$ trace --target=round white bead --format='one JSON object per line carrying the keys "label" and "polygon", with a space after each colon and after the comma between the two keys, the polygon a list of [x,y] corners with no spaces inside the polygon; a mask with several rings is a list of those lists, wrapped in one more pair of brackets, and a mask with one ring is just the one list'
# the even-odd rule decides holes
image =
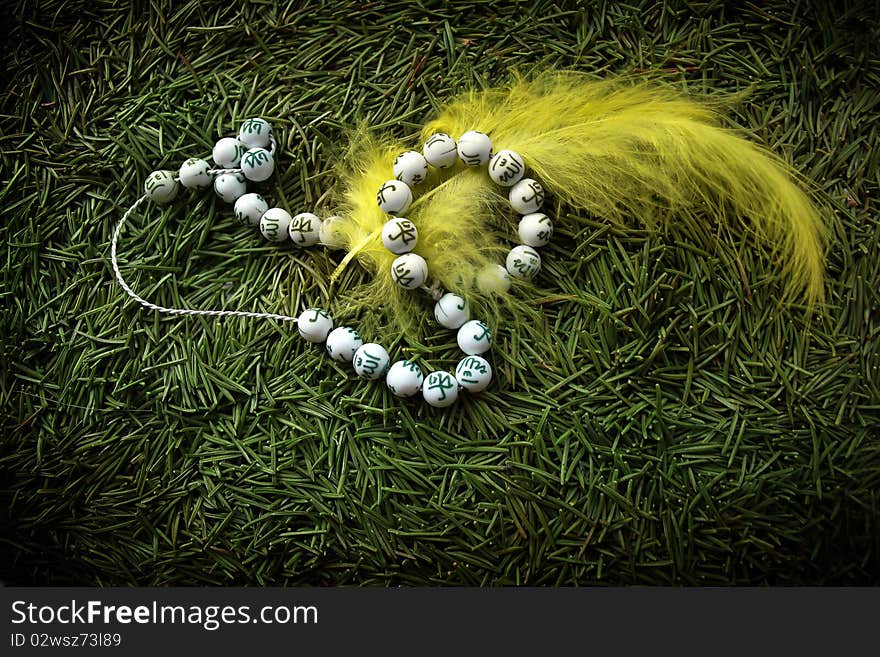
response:
{"label": "round white bead", "polygon": [[330,315],[326,311],[316,308],[304,310],[298,317],[297,322],[297,327],[300,334],[307,341],[313,343],[320,343],[325,341],[333,327],[333,321]]}
{"label": "round white bead", "polygon": [[424,378],[423,372],[417,364],[408,360],[401,360],[394,363],[390,368],[386,376],[386,385],[396,397],[410,397],[416,394],[421,388]]}
{"label": "round white bead", "polygon": [[405,212],[409,207],[412,202],[412,192],[407,184],[397,180],[390,180],[383,183],[377,193],[377,202],[380,208],[385,212],[391,214],[396,214]]}
{"label": "round white bead", "polygon": [[458,329],[468,320],[469,314],[469,308],[465,299],[453,293],[445,293],[436,303],[434,309],[434,315],[436,320],[443,326],[450,329]]}
{"label": "round white bead", "polygon": [[416,151],[411,150],[398,155],[395,159],[393,165],[393,174],[396,179],[403,182],[409,186],[417,185],[424,181],[428,172],[428,162],[422,154]]}
{"label": "round white bead", "polygon": [[529,178],[523,178],[512,187],[509,192],[509,201],[513,209],[520,214],[525,214],[536,213],[543,205],[545,194],[543,187],[536,180]]}
{"label": "round white bead", "polygon": [[391,268],[392,277],[397,284],[406,289],[414,289],[419,287],[424,284],[427,279],[428,273],[428,269],[426,261],[420,256],[414,253],[406,253],[396,258],[393,262]]}
{"label": "round white bead", "polygon": [[441,408],[450,406],[458,399],[458,384],[454,377],[447,372],[439,371],[435,371],[430,373],[425,379],[422,388],[422,393],[423,397],[428,404],[432,406]]}
{"label": "round white bead", "polygon": [[480,356],[472,355],[461,360],[458,364],[455,371],[455,377],[459,385],[465,390],[472,393],[483,391],[488,386],[492,379],[492,369],[488,361]]}
{"label": "round white bead", "polygon": [[217,165],[222,168],[233,168],[238,167],[241,157],[246,150],[245,146],[235,138],[225,137],[217,141],[214,146],[212,152],[212,158]]}
{"label": "round white bead", "polygon": [[490,160],[492,153],[492,143],[488,135],[478,131],[469,131],[461,135],[457,143],[457,150],[459,158],[466,164],[472,166],[479,166],[486,165]]}
{"label": "round white bead", "polygon": [[329,248],[336,249],[344,248],[347,242],[341,228],[344,224],[345,220],[341,216],[333,215],[322,221],[319,228],[319,243]]}
{"label": "round white bead", "polygon": [[233,203],[247,191],[246,182],[244,176],[239,173],[228,173],[218,175],[214,180],[214,189],[218,197],[228,203]]}
{"label": "round white bead", "polygon": [[209,163],[205,160],[200,158],[189,158],[181,166],[178,174],[180,184],[186,188],[194,188],[205,187],[211,184],[213,178],[208,172],[211,168]]}
{"label": "round white bead", "polygon": [[447,134],[443,133],[434,133],[425,143],[423,147],[423,154],[428,163],[439,168],[447,168],[453,166],[458,158],[457,146],[455,140]]}
{"label": "round white bead", "polygon": [[261,232],[265,238],[271,241],[278,242],[284,241],[289,238],[288,229],[291,220],[291,216],[283,208],[269,208],[262,216],[259,223]]}
{"label": "round white bead", "polygon": [[354,370],[359,377],[371,380],[376,380],[383,376],[387,370],[390,362],[390,358],[386,350],[381,345],[374,343],[365,343],[355,353],[353,359]]}
{"label": "round white bead", "polygon": [[463,352],[469,355],[478,355],[488,351],[491,346],[492,340],[491,333],[487,325],[478,320],[470,320],[460,327],[457,334],[457,341],[460,348]]}
{"label": "round white bead", "polygon": [[158,170],[151,173],[146,179],[144,183],[144,190],[149,199],[159,203],[167,203],[173,200],[177,195],[179,188],[177,181],[174,178],[174,172],[165,170]]}
{"label": "round white bead", "polygon": [[271,127],[269,123],[261,118],[248,118],[241,126],[238,135],[238,140],[247,148],[268,148],[270,141]]}
{"label": "round white bead", "polygon": [[289,223],[289,234],[290,238],[296,246],[307,247],[312,246],[318,243],[320,235],[320,230],[322,221],[318,216],[312,213],[305,212],[295,215]]}
{"label": "round white bead", "polygon": [[495,183],[505,187],[509,187],[517,183],[523,176],[525,172],[525,165],[523,160],[517,152],[511,150],[503,149],[494,155],[490,160],[488,169],[490,177]]}
{"label": "round white bead", "polygon": [[546,214],[537,212],[524,215],[521,219],[518,226],[518,234],[521,242],[526,245],[534,247],[541,247],[548,244],[553,234],[553,223]]}
{"label": "round white bead", "polygon": [[333,360],[341,362],[351,362],[357,350],[363,345],[363,341],[360,335],[354,328],[348,327],[339,327],[334,329],[327,335],[326,342],[326,349],[328,354]]}
{"label": "round white bead", "polygon": [[273,157],[269,151],[263,148],[258,147],[247,150],[243,155],[241,161],[241,166],[242,172],[247,179],[256,182],[261,182],[266,180],[273,174],[275,166]]}
{"label": "round white bead", "polygon": [[246,193],[241,196],[235,201],[234,208],[234,213],[237,219],[243,224],[256,226],[260,224],[260,220],[263,215],[269,208],[268,204],[260,194],[254,193]]}
{"label": "round white bead", "polygon": [[485,266],[477,275],[477,286],[479,290],[485,293],[506,293],[511,287],[510,275],[505,267],[499,264],[494,264]]}
{"label": "round white bead", "polygon": [[506,268],[510,275],[519,279],[532,280],[540,269],[541,264],[541,260],[540,256],[536,250],[530,246],[524,245],[519,245],[510,250],[506,259]]}
{"label": "round white bead", "polygon": [[410,252],[416,246],[418,238],[418,231],[416,227],[412,222],[405,218],[399,217],[395,217],[384,224],[382,232],[382,242],[386,249],[398,255]]}

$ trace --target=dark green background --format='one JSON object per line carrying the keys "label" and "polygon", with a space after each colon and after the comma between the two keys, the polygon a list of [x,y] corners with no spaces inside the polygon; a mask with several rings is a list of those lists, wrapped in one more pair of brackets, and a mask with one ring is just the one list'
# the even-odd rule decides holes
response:
{"label": "dark green background", "polygon": [[[557,3],[191,3],[35,2],[6,5],[2,129],[2,454],[2,579],[11,583],[147,584],[814,584],[880,583],[880,374],[880,223],[877,218],[879,85],[877,4],[769,3]],[[334,182],[332,168],[349,128],[359,119],[405,140],[454,92],[552,66],[608,74],[650,70],[694,93],[750,91],[729,113],[745,133],[785,156],[829,194],[828,315],[808,323],[803,308],[779,308],[784,282],[770,253],[734,231],[715,239],[617,226],[556,206],[558,232],[537,282],[516,292],[541,310],[533,324],[497,327],[496,380],[489,392],[444,412],[393,399],[383,386],[356,381],[285,327],[268,322],[181,320],[139,311],[114,282],[108,261],[110,232],[150,171],[201,155],[249,115],[268,117],[281,137],[279,172],[265,192],[287,208],[313,208]],[[159,304],[291,312],[326,299],[326,282],[340,255],[266,244],[208,193],[136,216],[121,245],[123,269],[135,289]],[[399,345],[432,367],[451,367],[456,346],[426,321],[419,344]],[[350,295],[367,274],[351,266],[341,290]],[[549,332],[558,346],[547,354],[530,347]]]}

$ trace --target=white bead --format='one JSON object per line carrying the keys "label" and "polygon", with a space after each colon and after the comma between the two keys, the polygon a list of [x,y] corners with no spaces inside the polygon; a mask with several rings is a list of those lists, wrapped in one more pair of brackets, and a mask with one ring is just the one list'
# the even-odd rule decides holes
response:
{"label": "white bead", "polygon": [[214,180],[214,189],[218,197],[228,203],[233,203],[247,191],[246,182],[244,176],[239,173],[228,173],[218,175]]}
{"label": "white bead", "polygon": [[243,224],[256,226],[260,224],[260,220],[263,215],[269,208],[268,204],[260,194],[254,193],[246,193],[238,198],[235,202],[234,209],[234,213],[237,219]]}
{"label": "white bead", "polygon": [[238,140],[247,148],[268,148],[270,141],[271,127],[269,123],[261,118],[248,118],[241,126],[238,135]]}
{"label": "white bead", "polygon": [[422,393],[423,397],[428,404],[432,406],[441,408],[450,406],[457,400],[458,394],[458,384],[454,377],[447,372],[439,371],[435,371],[430,373],[425,379],[422,388]]}
{"label": "white bead", "polygon": [[271,208],[262,215],[260,222],[260,230],[264,237],[271,241],[280,242],[289,238],[288,229],[291,220],[291,216],[283,208]]}
{"label": "white bead", "polygon": [[179,188],[177,181],[174,180],[174,172],[165,170],[158,170],[151,173],[146,179],[144,185],[144,191],[148,198],[158,203],[167,203],[173,200],[177,195]]}
{"label": "white bead", "polygon": [[480,291],[486,293],[506,293],[511,287],[510,275],[505,267],[499,264],[491,264],[482,269],[477,275],[477,286]]}
{"label": "white bead", "polygon": [[416,227],[412,222],[405,218],[399,217],[395,217],[384,224],[382,231],[382,242],[386,249],[396,254],[403,254],[411,251],[416,246],[418,238],[418,231]]}
{"label": "white bead", "polygon": [[426,261],[420,256],[414,253],[407,253],[400,256],[393,261],[391,268],[392,277],[397,284],[406,289],[414,289],[419,287],[424,284],[427,279],[428,273],[428,269]]}
{"label": "white bead", "polygon": [[394,363],[388,371],[386,378],[386,385],[396,397],[410,397],[416,394],[421,388],[424,378],[423,372],[417,364],[408,360],[401,360]]}
{"label": "white bead", "polygon": [[423,154],[428,163],[439,168],[447,168],[453,166],[458,158],[457,146],[455,140],[447,134],[443,133],[434,133],[425,143],[423,147]]}
{"label": "white bead", "polygon": [[492,379],[492,369],[488,361],[480,356],[472,355],[461,360],[458,364],[455,371],[455,377],[459,385],[467,391],[473,393],[482,391],[488,386]]}
{"label": "white bead", "polygon": [[353,358],[353,363],[355,372],[359,377],[371,380],[376,380],[383,376],[387,370],[390,362],[390,358],[386,350],[381,345],[374,343],[366,343],[357,349]]}
{"label": "white bead", "polygon": [[416,151],[411,150],[398,155],[395,159],[393,165],[393,174],[396,179],[403,182],[409,186],[417,185],[424,181],[428,172],[428,162],[422,154]]}
{"label": "white bead", "polygon": [[333,360],[341,362],[351,362],[357,350],[363,345],[363,341],[360,335],[354,328],[348,327],[339,327],[334,329],[327,335],[326,342],[326,348],[327,352]]}
{"label": "white bead", "polygon": [[387,180],[380,188],[377,192],[377,202],[380,208],[385,212],[391,214],[396,214],[405,212],[409,207],[412,201],[412,193],[408,185],[398,180]]}
{"label": "white bead", "polygon": [[553,223],[546,214],[537,212],[524,215],[521,219],[518,226],[518,234],[521,242],[526,245],[534,247],[541,247],[548,244],[553,234]]}
{"label": "white bead", "polygon": [[313,343],[320,343],[325,341],[333,327],[333,320],[327,312],[321,309],[313,308],[304,311],[297,317],[297,327],[300,334],[307,341]]}
{"label": "white bead", "polygon": [[492,154],[492,143],[488,135],[478,131],[468,131],[459,138],[457,145],[457,150],[459,158],[466,164],[472,166],[482,166],[488,163]]}
{"label": "white bead", "polygon": [[545,194],[543,187],[536,180],[529,178],[523,178],[512,187],[509,192],[509,201],[513,209],[520,214],[536,213],[543,205]]}
{"label": "white bead", "polygon": [[445,293],[436,303],[434,309],[434,315],[436,320],[443,326],[450,329],[458,329],[468,320],[469,314],[469,308],[467,302],[461,297],[452,293]]}
{"label": "white bead", "polygon": [[540,269],[541,263],[541,258],[537,251],[532,247],[525,245],[520,245],[513,248],[508,254],[506,260],[506,268],[510,275],[519,279],[532,280]]}
{"label": "white bead", "polygon": [[245,146],[235,138],[225,137],[217,141],[214,146],[212,152],[212,158],[217,165],[222,168],[234,168],[238,167],[241,157],[246,150]]}
{"label": "white bead", "polygon": [[241,161],[241,166],[242,172],[247,179],[256,182],[261,182],[266,180],[273,174],[275,166],[273,157],[269,151],[263,148],[258,147],[247,150],[243,155]]}
{"label": "white bead", "polygon": [[341,229],[345,222],[344,218],[334,215],[327,218],[321,222],[319,230],[319,243],[329,248],[338,249],[344,248],[347,243],[345,236]]}
{"label": "white bead", "polygon": [[320,234],[321,219],[313,213],[306,212],[295,215],[289,223],[289,234],[290,238],[296,246],[307,247],[312,246],[318,243]]}
{"label": "white bead", "polygon": [[494,182],[504,187],[510,187],[519,181],[523,176],[525,172],[525,165],[523,159],[515,151],[504,149],[494,155],[490,160],[488,169],[490,177]]}
{"label": "white bead", "polygon": [[205,160],[200,158],[188,158],[179,169],[179,181],[182,186],[186,188],[194,188],[205,187],[211,184],[213,178],[208,172],[211,168],[209,163]]}
{"label": "white bead", "polygon": [[458,331],[457,338],[458,345],[463,352],[469,355],[478,355],[488,351],[491,346],[492,340],[491,333],[487,325],[478,320],[470,320],[461,326]]}

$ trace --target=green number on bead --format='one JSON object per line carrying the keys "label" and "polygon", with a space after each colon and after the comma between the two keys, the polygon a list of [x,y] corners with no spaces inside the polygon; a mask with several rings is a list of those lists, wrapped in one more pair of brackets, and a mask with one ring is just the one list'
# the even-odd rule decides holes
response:
{"label": "green number on bead", "polygon": [[265,150],[259,149],[261,150],[247,151],[245,158],[245,163],[251,167],[255,167],[264,162],[269,162],[269,155]]}
{"label": "green number on bead", "polygon": [[290,228],[291,235],[295,232],[300,234],[296,241],[301,242],[305,242],[306,238],[303,233],[312,231],[312,218],[305,216],[298,216],[293,218]]}
{"label": "green number on bead", "polygon": [[395,282],[406,288],[411,287],[415,278],[411,274],[411,269],[402,264],[394,268],[393,273]]}
{"label": "green number on bead", "polygon": [[330,319],[329,315],[325,311],[321,310],[314,310],[313,313],[314,313],[312,318],[308,319],[309,322],[313,323],[317,322],[320,318]]}
{"label": "green number on bead", "polygon": [[452,377],[447,374],[443,374],[432,378],[432,382],[428,387],[428,389],[435,390],[439,390],[441,395],[440,399],[443,400],[447,398],[446,391],[454,388]]}
{"label": "green number on bead", "polygon": [[481,157],[479,153],[474,153],[472,154],[464,152],[460,152],[461,159],[468,165],[479,165]]}
{"label": "green number on bead", "polygon": [[416,230],[414,224],[407,220],[396,221],[396,225],[399,229],[399,232],[395,235],[388,236],[391,241],[395,241],[400,240],[406,245],[415,240],[416,240]]}
{"label": "green number on bead", "polygon": [[479,360],[473,357],[468,357],[465,361],[464,365],[470,369],[472,369],[484,374],[486,374],[488,370],[485,364]]}
{"label": "green number on bead", "polygon": [[473,339],[476,341],[482,341],[485,339],[486,342],[491,342],[491,335],[489,330],[487,326],[481,322],[479,322],[478,325],[482,330],[482,334],[474,334]]}
{"label": "green number on bead", "polygon": [[472,377],[472,374],[470,370],[466,370],[461,372],[460,377],[461,382],[471,384],[477,384],[480,382]]}
{"label": "green number on bead", "polygon": [[364,372],[364,374],[372,374],[377,370],[381,362],[381,358],[373,355],[366,351],[364,351],[358,361],[358,365]]}
{"label": "green number on bead", "polygon": [[264,122],[253,119],[249,119],[243,124],[242,129],[243,132],[261,134],[263,125]]}
{"label": "green number on bead", "polygon": [[149,193],[161,187],[166,183],[166,177],[162,174],[157,172],[148,178],[145,183],[145,187]]}
{"label": "green number on bead", "polygon": [[505,170],[499,176],[499,180],[503,183],[513,178],[522,171],[522,163],[513,157],[503,156],[492,162],[492,168],[493,170],[501,168]]}

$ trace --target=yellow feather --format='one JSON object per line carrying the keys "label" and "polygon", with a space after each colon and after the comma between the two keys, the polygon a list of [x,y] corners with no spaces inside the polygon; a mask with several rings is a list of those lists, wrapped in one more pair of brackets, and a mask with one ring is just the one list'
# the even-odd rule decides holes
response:
{"label": "yellow feather", "polygon": [[[506,88],[470,92],[446,105],[422,130],[422,141],[437,131],[457,137],[469,130],[479,130],[490,135],[496,151],[506,147],[519,152],[533,174],[555,198],[612,222],[681,227],[686,235],[705,232],[706,225],[737,225],[750,228],[756,238],[776,252],[789,279],[788,297],[803,293],[810,304],[822,300],[826,227],[804,180],[783,159],[725,126],[713,103],[698,101],[658,83],[622,79],[600,80],[570,72],[552,72],[530,81],[519,79]],[[427,259],[432,277],[444,287],[469,296],[473,302],[492,298],[479,273],[489,264],[500,263],[515,239],[515,223],[507,219],[506,198],[484,172],[460,164],[448,171],[432,171],[427,181],[415,189],[416,199],[408,215],[418,226],[420,236],[416,252]],[[390,177],[394,156],[414,146],[380,141],[361,128],[353,138],[352,149],[341,173],[346,189],[341,210],[347,247],[361,246],[356,258],[375,274],[375,281],[364,294],[367,302],[387,305],[392,312],[406,312],[407,298],[392,282],[389,271],[394,256],[383,248],[378,233],[387,217],[376,206],[376,189]]]}

